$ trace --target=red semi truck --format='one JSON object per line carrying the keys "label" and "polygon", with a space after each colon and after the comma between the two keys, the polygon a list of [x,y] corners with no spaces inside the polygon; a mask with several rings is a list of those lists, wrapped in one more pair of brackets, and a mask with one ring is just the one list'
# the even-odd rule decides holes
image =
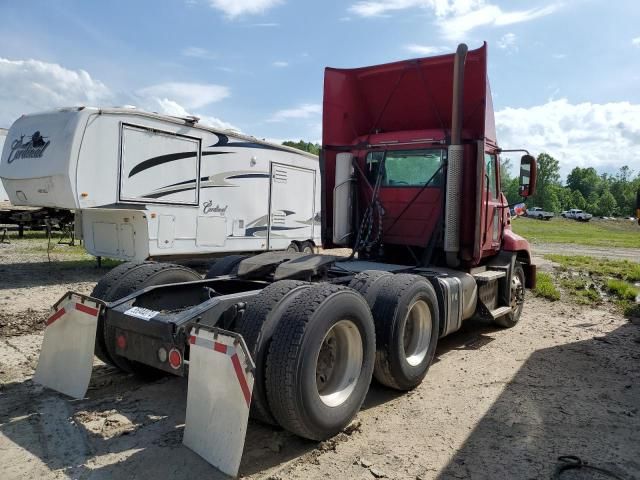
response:
{"label": "red semi truck", "polygon": [[[337,434],[355,417],[366,395],[372,376],[391,389],[408,390],[418,386],[429,370],[439,339],[458,330],[464,320],[479,316],[506,328],[518,324],[524,304],[524,290],[535,283],[535,270],[527,241],[512,231],[506,198],[500,190],[499,155],[491,96],[487,75],[487,46],[471,51],[461,44],[456,53],[355,69],[325,69],[321,173],[323,248],[351,248],[351,256],[278,252],[247,257],[229,256],[215,263],[205,279],[184,266],[150,262],[121,264],[105,276],[89,297],[70,292],[56,304],[47,326],[35,380],[77,398],[85,395],[94,355],[126,372],[152,378],[166,374],[189,377],[184,443],[226,473],[237,474],[249,415],[310,439],[321,440]],[[521,157],[520,192],[524,198],[535,190],[536,163],[528,154]]]}

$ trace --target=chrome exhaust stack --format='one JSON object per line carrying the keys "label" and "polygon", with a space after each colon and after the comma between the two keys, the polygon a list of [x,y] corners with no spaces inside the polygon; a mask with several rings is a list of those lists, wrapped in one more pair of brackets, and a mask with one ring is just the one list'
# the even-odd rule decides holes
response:
{"label": "chrome exhaust stack", "polygon": [[448,148],[448,158],[446,186],[444,248],[446,255],[447,266],[454,268],[460,264],[459,253],[460,247],[459,243],[460,227],[461,193],[464,149],[462,142],[463,103],[464,81],[464,69],[468,48],[466,44],[460,44],[457,49],[454,61],[453,88],[451,142]]}

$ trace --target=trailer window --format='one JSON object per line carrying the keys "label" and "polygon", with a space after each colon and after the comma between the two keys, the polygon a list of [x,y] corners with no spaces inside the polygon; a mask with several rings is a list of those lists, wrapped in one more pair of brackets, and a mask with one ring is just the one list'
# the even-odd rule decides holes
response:
{"label": "trailer window", "polygon": [[[369,152],[366,159],[367,174],[371,182],[375,183],[381,163],[384,157],[384,170],[382,180],[382,186],[393,187],[413,187],[424,186],[441,167],[443,155],[442,150],[409,150],[403,151]],[[437,175],[429,184],[435,186],[441,185],[441,175]]]}

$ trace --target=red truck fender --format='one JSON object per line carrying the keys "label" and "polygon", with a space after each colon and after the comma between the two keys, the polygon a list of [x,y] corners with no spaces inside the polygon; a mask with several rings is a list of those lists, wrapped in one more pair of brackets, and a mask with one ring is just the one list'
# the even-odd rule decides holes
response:
{"label": "red truck fender", "polygon": [[503,235],[503,239],[502,250],[516,253],[517,258],[522,264],[525,275],[525,286],[528,288],[535,288],[536,282],[536,265],[532,264],[529,241],[515,233],[509,228],[505,228]]}

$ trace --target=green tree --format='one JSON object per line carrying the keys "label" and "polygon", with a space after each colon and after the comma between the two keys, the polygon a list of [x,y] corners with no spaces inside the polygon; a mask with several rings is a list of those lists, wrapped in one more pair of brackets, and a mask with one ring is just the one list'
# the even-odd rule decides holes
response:
{"label": "green tree", "polygon": [[320,145],[316,143],[306,142],[302,140],[297,142],[291,141],[285,141],[281,144],[291,147],[296,148],[315,155],[319,155],[320,149]]}
{"label": "green tree", "polygon": [[617,213],[617,209],[618,205],[612,193],[607,190],[600,197],[597,202],[595,211],[597,215],[604,216],[611,216]]}
{"label": "green tree", "polygon": [[572,190],[577,190],[582,193],[583,197],[588,198],[591,193],[598,191],[602,181],[596,170],[592,167],[585,168],[575,167],[570,173],[567,178],[567,186]]}
{"label": "green tree", "polygon": [[[546,198],[553,189],[560,186],[560,173],[559,162],[549,154],[545,153],[540,153],[537,158],[537,180],[536,193],[529,199],[528,204],[532,206],[542,206],[545,204]],[[556,196],[556,202],[558,201],[557,194]]]}
{"label": "green tree", "polygon": [[574,208],[583,210],[586,208],[586,204],[587,204],[585,199],[581,192],[578,190],[574,190],[571,195],[572,197],[572,207],[570,208]]}
{"label": "green tree", "polygon": [[599,198],[598,194],[594,191],[587,197],[586,202],[586,204],[584,209],[589,213],[595,214],[594,213],[597,209]]}

